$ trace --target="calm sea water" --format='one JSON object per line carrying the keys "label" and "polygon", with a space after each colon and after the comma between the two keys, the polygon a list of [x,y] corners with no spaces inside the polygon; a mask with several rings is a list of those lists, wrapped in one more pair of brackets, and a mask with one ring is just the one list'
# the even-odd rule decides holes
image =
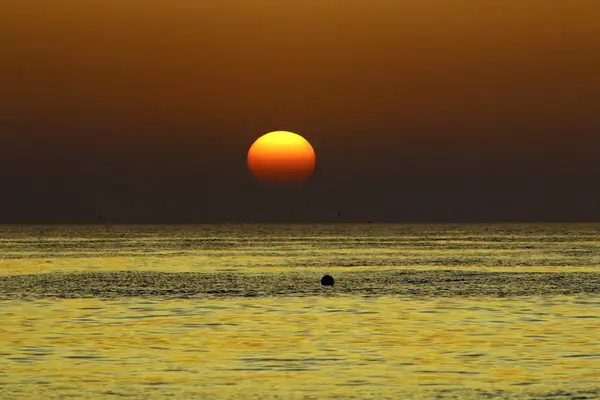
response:
{"label": "calm sea water", "polygon": [[[390,295],[386,281],[375,291],[343,279],[345,274],[424,270],[459,274],[465,271],[489,271],[493,287],[493,272],[600,273],[600,225],[358,225],[97,226],[0,227],[0,281],[30,274],[19,281],[24,294],[38,275],[57,273],[69,279],[71,273],[94,272],[96,277],[114,271],[192,272],[225,278],[235,273],[248,278],[242,295],[163,296],[137,295],[116,297],[102,295],[61,298],[54,288],[42,288],[23,296],[13,286],[0,294],[0,398],[265,398],[299,399],[422,398],[600,398],[600,296],[593,289],[574,295],[555,294],[540,296],[455,295],[452,288],[443,297]],[[287,277],[290,284],[281,292],[256,289],[255,277]],[[335,288],[321,288],[317,279],[327,272],[339,279]],[[294,280],[297,272],[306,277],[295,292]],[[417,284],[425,288],[432,283],[421,279]]]}

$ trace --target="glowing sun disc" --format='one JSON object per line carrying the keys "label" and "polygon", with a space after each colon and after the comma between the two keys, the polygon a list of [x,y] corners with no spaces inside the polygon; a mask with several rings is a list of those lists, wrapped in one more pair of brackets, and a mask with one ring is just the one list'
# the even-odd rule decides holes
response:
{"label": "glowing sun disc", "polygon": [[266,134],[260,137],[253,143],[248,152],[247,160],[248,166],[253,175],[261,181],[282,182],[304,181],[310,177],[315,169],[316,157],[314,150],[310,143],[300,135],[286,131],[275,131]]}

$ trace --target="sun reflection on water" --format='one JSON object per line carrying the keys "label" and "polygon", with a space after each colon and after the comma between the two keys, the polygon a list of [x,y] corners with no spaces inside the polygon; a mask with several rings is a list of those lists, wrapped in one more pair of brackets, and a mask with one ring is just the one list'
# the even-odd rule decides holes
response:
{"label": "sun reflection on water", "polygon": [[515,394],[524,389],[541,392],[565,387],[584,387],[595,384],[600,376],[600,353],[596,339],[600,323],[597,311],[600,301],[589,298],[542,298],[417,300],[394,297],[315,297],[301,298],[287,297],[165,300],[131,299],[119,301],[76,299],[49,301],[10,301],[3,304],[0,393],[3,397],[37,393],[46,398],[83,392],[96,396],[149,394],[156,397],[201,394],[217,398],[266,396],[278,394],[290,397],[337,395],[345,398],[382,397],[427,391],[493,389]]}

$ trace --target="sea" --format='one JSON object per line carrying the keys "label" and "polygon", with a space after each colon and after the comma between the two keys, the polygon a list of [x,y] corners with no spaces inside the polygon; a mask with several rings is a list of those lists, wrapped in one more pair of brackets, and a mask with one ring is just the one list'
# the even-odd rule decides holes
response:
{"label": "sea", "polygon": [[[600,399],[600,224],[367,224],[270,224],[178,225],[0,226],[0,399],[444,399],[519,398],[528,399]],[[335,279],[334,286],[322,286],[319,279],[327,273]]]}

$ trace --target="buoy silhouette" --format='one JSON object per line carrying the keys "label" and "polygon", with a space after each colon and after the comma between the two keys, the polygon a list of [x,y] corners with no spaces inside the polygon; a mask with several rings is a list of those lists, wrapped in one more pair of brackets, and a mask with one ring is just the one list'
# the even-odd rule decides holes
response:
{"label": "buoy silhouette", "polygon": [[321,284],[324,286],[333,286],[335,281],[333,277],[329,275],[326,275],[321,278]]}

